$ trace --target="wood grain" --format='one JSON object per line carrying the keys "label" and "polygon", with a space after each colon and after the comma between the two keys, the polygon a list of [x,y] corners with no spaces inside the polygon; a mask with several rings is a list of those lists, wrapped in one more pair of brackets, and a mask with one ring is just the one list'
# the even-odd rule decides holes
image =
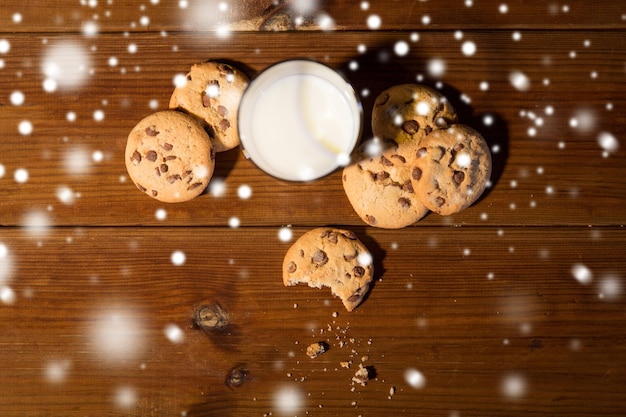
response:
{"label": "wood grain", "polygon": [[[390,414],[465,416],[614,416],[626,414],[625,250],[626,128],[626,11],[620,2],[428,1],[187,1],[61,0],[56,2],[4,0],[0,8],[0,341],[0,414],[8,416],[386,416]],[[440,89],[457,109],[460,121],[481,131],[491,146],[495,164],[491,186],[474,206],[450,218],[431,214],[412,227],[387,231],[366,226],[355,214],[343,192],[340,171],[312,183],[286,183],[267,176],[237,149],[219,154],[212,189],[190,202],[166,205],[144,196],[127,177],[123,157],[127,134],[140,119],[167,106],[176,75],[185,74],[192,64],[210,59],[229,60],[253,77],[275,62],[298,57],[314,59],[339,70],[355,87],[363,101],[363,141],[371,139],[370,116],[375,96],[391,85],[415,81]],[[364,303],[349,314],[328,289],[282,286],[281,263],[288,246],[309,228],[331,224],[354,230],[374,254],[376,282]],[[194,318],[201,307],[220,311],[228,325],[219,331],[201,328]],[[67,65],[55,89],[46,83],[50,63]],[[351,381],[360,364],[370,367],[371,379],[364,387]],[[330,349],[316,359],[305,356],[307,345],[324,341]],[[513,82],[515,74],[525,75],[528,89]],[[253,190],[249,199],[238,196],[243,184]],[[603,146],[602,137],[613,137],[617,147]],[[21,122],[29,122],[33,132],[20,133]],[[369,17],[380,17],[381,27],[370,27]],[[314,6],[303,15],[291,5]],[[409,49],[405,55],[396,51],[400,41]],[[292,233],[291,239],[280,239],[280,231]]]}

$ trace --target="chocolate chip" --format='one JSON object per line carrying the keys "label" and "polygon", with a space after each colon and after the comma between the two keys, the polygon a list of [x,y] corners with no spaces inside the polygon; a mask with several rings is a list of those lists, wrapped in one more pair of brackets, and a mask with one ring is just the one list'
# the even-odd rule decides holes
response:
{"label": "chocolate chip", "polygon": [[287,266],[287,271],[288,273],[292,273],[296,272],[297,268],[297,264],[295,262],[291,261]]}
{"label": "chocolate chip", "polygon": [[221,105],[219,105],[217,111],[218,109],[218,114],[222,117],[226,117],[228,114],[228,110],[225,106]]}
{"label": "chocolate chip", "polygon": [[188,191],[196,189],[204,184],[201,182],[197,182],[192,184],[187,188]]}
{"label": "chocolate chip", "polygon": [[405,163],[406,162],[406,158],[402,157],[404,156],[397,154],[395,154],[391,156],[391,158],[395,158],[398,159],[401,163]]}
{"label": "chocolate chip", "polygon": [[149,136],[157,136],[160,132],[157,131],[154,126],[150,126],[145,129],[145,133]]}
{"label": "chocolate chip", "polygon": [[148,190],[140,184],[136,184],[137,187],[140,191],[145,192]]}
{"label": "chocolate chip", "polygon": [[146,159],[147,159],[151,162],[155,162],[157,159],[157,152],[153,150],[149,150],[146,155]]}
{"label": "chocolate chip", "polygon": [[222,119],[220,122],[220,127],[222,131],[223,131],[227,130],[230,126],[231,125],[229,120],[226,119]]}
{"label": "chocolate chip", "polygon": [[181,180],[182,178],[179,174],[175,174],[175,175],[168,176],[166,179],[169,184],[172,184],[178,180]]}
{"label": "chocolate chip", "polygon": [[363,277],[365,274],[365,269],[361,266],[355,266],[353,270],[355,278],[356,277]]}
{"label": "chocolate chip", "polygon": [[166,162],[172,160],[178,159],[176,158],[178,157],[174,155],[170,155],[165,157],[164,156],[163,161]]}
{"label": "chocolate chip", "polygon": [[373,225],[377,223],[375,216],[371,215],[367,215],[365,216],[367,223],[368,223]]}
{"label": "chocolate chip", "polygon": [[326,264],[328,261],[328,257],[324,251],[320,250],[318,250],[312,257],[312,262],[318,266],[322,266]]}
{"label": "chocolate chip", "polygon": [[380,161],[383,166],[388,166],[386,167],[394,166],[393,162],[388,159],[384,156],[381,156],[381,157]]}
{"label": "chocolate chip", "polygon": [[161,164],[160,167],[160,171],[163,173],[168,172],[169,168],[167,164]]}
{"label": "chocolate chip", "polygon": [[356,240],[357,238],[356,234],[354,232],[347,230],[343,232],[343,235],[350,240]]}
{"label": "chocolate chip", "polygon": [[161,176],[161,172],[159,167],[155,167],[155,169],[156,175],[160,177]]}
{"label": "chocolate chip", "polygon": [[459,185],[462,183],[465,177],[465,176],[464,172],[460,171],[454,171],[453,178],[454,182]]}
{"label": "chocolate chip", "polygon": [[442,197],[437,197],[435,200],[435,202],[438,207],[442,207],[445,203],[446,202],[444,198]]}
{"label": "chocolate chip", "polygon": [[161,145],[163,149],[167,150],[165,151],[170,151],[172,150],[174,146],[172,144],[168,143],[163,143],[165,144]]}
{"label": "chocolate chip", "polygon": [[417,157],[420,158],[426,155],[427,153],[427,148],[425,147],[419,148],[416,154]]}
{"label": "chocolate chip", "polygon": [[412,172],[412,177],[413,179],[418,181],[421,179],[422,175],[422,171],[419,167],[415,167]]}
{"label": "chocolate chip", "polygon": [[337,234],[333,231],[326,231],[322,236],[322,238],[325,238],[330,242],[334,244],[338,243],[338,238]]}
{"label": "chocolate chip", "polygon": [[152,196],[155,197],[159,194],[158,193],[156,190],[152,190]]}
{"label": "chocolate chip", "polygon": [[384,172],[379,172],[375,174],[374,175],[374,179],[378,181],[384,181],[384,180],[389,178],[390,176],[391,175],[387,172],[383,171]]}
{"label": "chocolate chip", "polygon": [[413,135],[419,131],[419,125],[417,121],[413,120],[408,120],[403,123],[402,127],[403,131],[410,135]]}
{"label": "chocolate chip", "polygon": [[424,128],[425,134],[425,136],[428,136],[433,130],[431,126],[430,125],[426,125]]}
{"label": "chocolate chip", "polygon": [[408,180],[402,185],[401,189],[406,192],[410,193],[414,193],[414,189],[411,181],[409,180]]}
{"label": "chocolate chip", "polygon": [[402,208],[408,208],[412,205],[411,204],[410,200],[404,197],[400,197],[398,200],[398,202]]}
{"label": "chocolate chip", "polygon": [[133,154],[130,159],[133,164],[133,165],[137,165],[141,162],[142,158],[140,153],[138,151],[134,151]]}
{"label": "chocolate chip", "polygon": [[210,97],[204,90],[201,94],[201,100],[203,107],[208,108],[206,107],[211,107]]}

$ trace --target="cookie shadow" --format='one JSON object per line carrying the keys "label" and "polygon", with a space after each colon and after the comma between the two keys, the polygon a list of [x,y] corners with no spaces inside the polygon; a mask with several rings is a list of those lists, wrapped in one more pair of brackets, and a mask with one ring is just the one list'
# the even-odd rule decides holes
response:
{"label": "cookie shadow", "polygon": [[[492,162],[492,169],[490,185],[482,194],[479,201],[486,197],[499,181],[506,165],[509,154],[509,137],[507,124],[501,115],[495,110],[477,114],[462,92],[452,85],[427,75],[426,70],[428,63],[424,58],[415,55],[400,57],[394,53],[394,44],[390,43],[377,46],[368,46],[368,52],[354,57],[341,65],[337,69],[352,85],[360,98],[363,109],[363,122],[361,138],[361,143],[373,137],[371,125],[372,111],[377,96],[385,90],[395,85],[413,83],[428,86],[442,93],[452,105],[457,113],[458,123],[470,126],[481,134],[491,150]],[[359,62],[355,70],[354,62]]]}

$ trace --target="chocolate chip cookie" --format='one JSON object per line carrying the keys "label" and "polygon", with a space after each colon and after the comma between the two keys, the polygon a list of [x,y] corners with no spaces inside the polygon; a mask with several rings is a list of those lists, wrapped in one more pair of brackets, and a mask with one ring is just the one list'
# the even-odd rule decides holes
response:
{"label": "chocolate chip cookie", "polygon": [[231,65],[219,62],[211,61],[193,65],[188,74],[185,85],[176,87],[170,99],[169,107],[189,113],[201,120],[204,127],[211,139],[215,152],[222,152],[236,147],[240,144],[237,122],[238,108],[243,94],[249,82],[249,78],[242,72]]}
{"label": "chocolate chip cookie", "polygon": [[377,96],[372,112],[372,131],[375,137],[385,140],[394,140],[399,143],[412,140],[419,140],[437,129],[446,128],[450,125],[456,123],[457,118],[455,110],[443,94],[429,87],[417,84],[401,84],[389,88]]}
{"label": "chocolate chip cookie", "polygon": [[367,224],[375,227],[393,229],[402,228],[413,224],[422,218],[428,211],[427,207],[416,197],[411,179],[411,175],[414,159],[418,145],[416,141],[406,141],[399,144],[395,142],[383,142],[376,139],[366,143],[358,152],[356,162],[344,168],[342,178],[343,187],[346,195],[357,215]]}
{"label": "chocolate chip cookie", "polygon": [[208,184],[213,174],[215,163],[215,156],[208,135],[194,117],[174,110],[165,110],[149,115],[138,123],[131,131],[128,137],[125,153],[125,162],[128,174],[139,190],[160,201],[167,202],[180,202],[189,200],[201,194]]}
{"label": "chocolate chip cookie", "polygon": [[328,227],[314,228],[307,232],[294,242],[285,255],[283,263],[283,282],[285,286],[292,286],[303,282],[313,288],[329,287],[334,295],[340,298],[348,311],[354,310],[362,301],[369,289],[373,277],[374,269],[370,252],[352,231]]}
{"label": "chocolate chip cookie", "polygon": [[443,215],[448,215],[456,213],[470,206],[481,196],[490,178],[492,166],[491,155],[487,144],[481,135],[469,126],[457,124],[445,129],[434,131],[420,142],[411,172],[411,179],[415,193],[425,206],[434,212]]}

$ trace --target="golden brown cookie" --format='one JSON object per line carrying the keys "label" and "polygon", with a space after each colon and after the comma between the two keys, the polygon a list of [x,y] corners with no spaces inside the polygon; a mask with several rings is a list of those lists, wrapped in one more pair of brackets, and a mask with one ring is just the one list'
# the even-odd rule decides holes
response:
{"label": "golden brown cookie", "polygon": [[445,129],[434,131],[421,141],[412,170],[412,182],[415,193],[425,206],[434,212],[443,215],[448,215],[456,213],[470,206],[481,196],[490,178],[492,166],[491,155],[487,144],[481,135],[469,126],[457,124]]}
{"label": "golden brown cookie", "polygon": [[174,110],[166,110],[149,115],[138,123],[129,133],[125,154],[125,161],[128,174],[139,190],[158,200],[165,202],[180,202],[189,200],[201,194],[208,184],[213,174],[215,162],[214,154],[208,135],[194,117]]}
{"label": "golden brown cookie", "polygon": [[456,123],[457,117],[454,109],[445,96],[436,90],[426,86],[417,84],[401,84],[389,88],[377,96],[372,112],[372,133],[381,140],[394,140],[399,143],[411,140],[419,140],[437,129],[446,128],[450,125]]}
{"label": "golden brown cookie", "polygon": [[358,154],[356,162],[344,168],[342,178],[343,187],[347,197],[358,216],[367,224],[375,227],[393,229],[402,228],[413,224],[422,218],[429,211],[426,207],[417,197],[414,191],[411,176],[415,156],[418,146],[416,141],[406,141],[398,145],[394,141],[386,144],[376,139],[365,144]]}
{"label": "golden brown cookie", "polygon": [[334,295],[340,298],[348,311],[354,310],[362,301],[369,289],[373,276],[374,269],[370,252],[352,231],[328,227],[322,227],[310,230],[303,235],[288,249],[283,262],[283,282],[285,286],[292,286],[303,282],[313,288],[329,287]]}
{"label": "golden brown cookie", "polygon": [[177,109],[193,115],[201,120],[211,139],[215,152],[222,152],[236,147],[240,143],[237,123],[238,109],[243,94],[249,82],[249,78],[242,72],[231,65],[219,62],[211,61],[193,65],[187,76],[187,81],[184,86],[176,87],[171,96],[169,105],[170,109]]}

